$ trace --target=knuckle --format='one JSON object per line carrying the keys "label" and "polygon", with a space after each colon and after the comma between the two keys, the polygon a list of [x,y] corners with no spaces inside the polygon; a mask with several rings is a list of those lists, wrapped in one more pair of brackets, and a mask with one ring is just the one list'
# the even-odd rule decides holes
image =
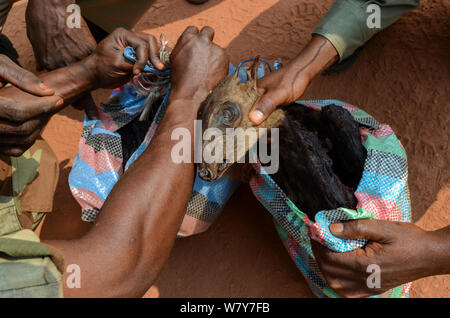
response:
{"label": "knuckle", "polygon": [[11,102],[7,102],[2,104],[2,117],[3,117],[8,120],[14,122],[20,122],[22,118],[21,110],[17,108],[16,104]]}
{"label": "knuckle", "polygon": [[336,292],[338,292],[342,291],[342,286],[338,279],[332,278],[328,278],[328,284],[330,288]]}
{"label": "knuckle", "polygon": [[22,109],[18,109],[17,107],[12,107],[11,110],[10,116],[12,117],[11,120],[18,122],[23,122],[27,120],[27,112]]}
{"label": "knuckle", "polygon": [[27,122],[22,125],[16,130],[16,134],[20,136],[31,136],[35,131],[37,127],[37,126],[35,123],[31,122]]}
{"label": "knuckle", "polygon": [[17,157],[21,156],[25,151],[25,149],[21,148],[10,148],[6,150],[5,153],[6,154],[10,156]]}
{"label": "knuckle", "polygon": [[343,222],[344,232],[353,233],[358,234],[356,233],[360,233],[364,230],[362,222],[357,221],[355,222]]}
{"label": "knuckle", "polygon": [[30,72],[24,72],[22,76],[22,82],[25,84],[39,84],[40,82],[40,81],[35,75]]}
{"label": "knuckle", "polygon": [[[150,48],[150,45],[147,41],[143,40],[142,40],[141,44],[143,49],[146,54]],[[142,58],[144,58],[143,56]]]}
{"label": "knuckle", "polygon": [[116,34],[125,33],[129,31],[127,30],[126,29],[122,27],[120,27],[116,28],[113,32],[113,34]]}
{"label": "knuckle", "polygon": [[38,135],[40,131],[38,130],[33,133],[29,135],[22,139],[20,144],[23,145],[28,145],[32,143],[36,140]]}
{"label": "knuckle", "polygon": [[344,294],[342,296],[346,298],[361,298],[366,297],[370,295],[368,292],[361,290],[346,290],[341,292]]}
{"label": "knuckle", "polygon": [[354,267],[357,272],[364,275],[366,273],[367,269],[367,268],[370,263],[370,261],[368,265],[367,259],[358,257],[354,259]]}
{"label": "knuckle", "polygon": [[0,54],[0,62],[3,64],[9,63],[10,61],[10,60],[6,55],[2,54]]}

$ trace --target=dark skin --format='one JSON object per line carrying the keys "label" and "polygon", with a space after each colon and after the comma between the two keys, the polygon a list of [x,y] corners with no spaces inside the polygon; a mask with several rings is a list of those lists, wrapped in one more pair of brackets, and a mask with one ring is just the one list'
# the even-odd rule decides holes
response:
{"label": "dark skin", "polygon": [[[337,253],[312,240],[313,252],[323,275],[330,287],[339,295],[343,297],[364,297],[382,293],[396,286],[428,276],[450,274],[450,226],[434,231],[425,231],[413,224],[378,220],[360,220],[333,224],[329,228],[335,236],[350,239],[364,238],[370,241],[365,247],[346,253]],[[380,288],[368,288],[367,279],[370,274],[366,271],[370,264],[376,264],[381,268]]]}
{"label": "dark skin", "polygon": [[[60,97],[54,95],[54,89],[45,84],[34,74],[20,67],[6,56],[0,54],[0,96],[0,155],[16,156],[21,154],[33,144],[42,126],[43,118],[47,116],[48,110],[56,108],[63,102]],[[12,92],[22,91],[24,96],[29,97],[22,99]],[[2,88],[9,83],[14,86],[9,88]],[[42,114],[41,118],[35,117]]]}
{"label": "dark skin", "polygon": [[[171,149],[176,142],[171,140],[171,134],[174,129],[182,127],[194,134],[194,121],[197,117],[198,108],[209,92],[228,73],[228,58],[224,50],[212,42],[214,31],[209,27],[203,28],[201,32],[195,27],[189,27],[180,38],[171,55],[172,77],[172,91],[165,117],[153,139],[152,144],[120,179],[106,201],[99,216],[90,231],[80,239],[68,241],[49,241],[45,243],[57,248],[64,255],[66,265],[77,264],[81,267],[82,289],[71,289],[63,284],[65,297],[106,297],[110,296],[141,297],[153,283],[167,259],[184,215],[194,181],[194,165],[186,163],[176,164],[171,160]],[[64,101],[57,107],[52,104],[35,106],[40,98],[13,87],[2,89],[0,94],[4,99],[28,101],[31,108],[20,110],[20,119],[26,123],[36,120],[46,122],[50,116],[72,101],[76,97],[98,87],[117,87],[127,82],[133,74],[138,74],[152,52],[148,39],[120,28],[97,47],[92,55],[68,67],[41,75],[41,80],[53,87],[57,98]],[[122,57],[124,46],[132,45],[137,52],[138,62],[133,66]],[[6,125],[10,132],[14,127]],[[10,145],[13,149],[19,145]],[[65,273],[63,281],[67,278]]]}
{"label": "dark skin", "polygon": [[[228,59],[223,49],[212,43],[214,32],[207,26],[200,32],[196,27],[190,27],[181,36],[171,55],[172,75],[172,92],[165,116],[153,139],[152,144],[120,179],[106,201],[99,216],[90,231],[80,239],[68,241],[49,241],[45,243],[57,248],[64,255],[66,264],[78,264],[81,269],[82,285],[80,289],[70,289],[65,286],[64,293],[65,297],[110,297],[114,296],[129,297],[141,297],[153,283],[167,260],[178,230],[181,224],[194,182],[194,163],[175,164],[171,159],[171,150],[176,141],[171,141],[171,134],[174,129],[182,127],[194,134],[194,124],[200,104],[206,97],[209,91],[227,74]],[[63,282],[67,279],[64,275]]]}
{"label": "dark skin", "polygon": [[[76,0],[29,0],[26,11],[27,33],[29,39],[32,45],[38,66],[49,71],[70,65],[77,62],[90,55],[95,49],[97,44],[86,23],[80,16],[81,28],[69,28],[66,23],[70,13],[67,12],[67,7],[72,4],[76,4]],[[94,118],[96,115],[96,110],[95,103],[91,95],[89,94],[78,95],[78,98],[72,101],[74,107],[78,109],[85,109],[89,118]],[[157,53],[159,52],[157,41],[150,35],[142,35],[151,48],[149,58],[157,69],[161,70],[165,67],[160,61]],[[135,72],[141,65],[136,66]]]}
{"label": "dark skin", "polygon": [[[133,75],[140,73],[149,57],[155,54],[155,47],[151,44],[155,38],[146,34],[138,34],[122,29],[117,29],[107,38],[99,44],[93,54],[81,61],[67,67],[43,74],[38,77],[10,63],[3,64],[3,79],[16,86],[0,89],[0,154],[15,156],[19,156],[30,147],[38,137],[51,116],[73,102],[77,97],[97,88],[117,87],[127,82]],[[137,53],[137,63],[133,65],[123,57],[123,51],[126,46],[133,46]],[[44,83],[44,87],[39,86]]]}
{"label": "dark skin", "polygon": [[[77,2],[74,0],[29,0],[26,11],[27,33],[29,39],[32,45],[37,60],[44,69],[51,70],[67,66],[83,59],[91,54],[95,49],[97,45],[83,18],[81,18],[81,28],[68,28],[66,22],[69,15],[67,11],[68,6]],[[164,66],[159,59],[158,52],[157,42],[151,35],[142,35],[148,39],[148,44],[151,48],[149,58],[158,69],[162,70]],[[139,63],[137,68],[140,68]]]}
{"label": "dark skin", "polygon": [[318,35],[314,35],[311,40],[297,57],[279,70],[268,74],[259,80],[257,84],[259,91],[262,95],[253,106],[249,114],[249,118],[254,124],[259,125],[278,107],[290,104],[299,99],[303,94],[313,79],[323,72],[327,68],[337,61],[339,57],[338,53],[332,44],[325,38]]}
{"label": "dark skin", "polygon": [[[449,227],[433,232],[426,232],[412,224],[370,220],[363,220],[345,223],[343,232],[336,232],[337,225],[333,225],[329,228],[335,235],[345,238],[365,238],[371,240],[365,248],[346,253],[336,253],[316,242],[312,242],[313,250],[321,270],[330,286],[340,295],[346,297],[366,297],[374,294],[378,294],[397,286],[426,276],[450,273],[450,262]],[[296,58],[279,70],[269,74],[258,80],[258,88],[262,95],[252,108],[248,118],[254,123],[258,125],[266,119],[277,107],[290,104],[301,97],[313,79],[338,60],[339,56],[333,45],[326,39],[318,35],[314,35],[311,40]],[[381,289],[368,289],[366,282],[369,273],[365,272],[369,264],[377,264],[382,268]]]}

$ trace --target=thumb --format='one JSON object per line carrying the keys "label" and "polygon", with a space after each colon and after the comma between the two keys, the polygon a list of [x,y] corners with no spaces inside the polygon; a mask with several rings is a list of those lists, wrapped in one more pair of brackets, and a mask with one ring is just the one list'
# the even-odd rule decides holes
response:
{"label": "thumb", "polygon": [[249,119],[256,125],[261,124],[276,108],[284,103],[282,96],[277,90],[268,90],[259,98],[253,106],[249,114]]}
{"label": "thumb", "polygon": [[0,59],[2,65],[0,71],[0,77],[3,81],[8,82],[20,89],[31,94],[38,96],[50,96],[54,94],[54,90],[50,87],[43,83],[35,74],[20,67],[7,57],[3,55]]}
{"label": "thumb", "polygon": [[329,228],[332,234],[338,237],[348,239],[367,239],[373,241],[383,241],[386,235],[384,229],[385,223],[386,221],[366,219],[362,219],[360,220],[350,221],[341,223],[337,223],[331,224]]}

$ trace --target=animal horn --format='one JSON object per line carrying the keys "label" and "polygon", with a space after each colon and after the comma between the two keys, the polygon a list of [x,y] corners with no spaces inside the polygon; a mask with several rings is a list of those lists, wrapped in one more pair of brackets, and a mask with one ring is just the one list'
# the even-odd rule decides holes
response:
{"label": "animal horn", "polygon": [[252,80],[250,79],[256,80],[257,78],[257,73],[259,62],[259,56],[258,56],[256,57],[255,57],[253,62],[249,69],[247,71],[248,80]]}

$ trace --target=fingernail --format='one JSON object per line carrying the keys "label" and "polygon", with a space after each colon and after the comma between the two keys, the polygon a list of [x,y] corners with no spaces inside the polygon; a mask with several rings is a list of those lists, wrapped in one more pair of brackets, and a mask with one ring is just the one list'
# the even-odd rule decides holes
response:
{"label": "fingernail", "polygon": [[57,107],[62,106],[64,102],[63,99],[62,99],[58,100],[58,102],[56,104]]}
{"label": "fingernail", "polygon": [[342,223],[334,223],[332,224],[331,224],[329,228],[332,233],[342,233],[344,227]]}
{"label": "fingernail", "polygon": [[264,118],[264,114],[260,111],[259,110],[255,110],[250,113],[251,120],[256,123],[258,123],[262,122]]}
{"label": "fingernail", "polygon": [[46,90],[51,90],[52,88],[47,85],[43,83],[41,83],[40,86],[41,89]]}

